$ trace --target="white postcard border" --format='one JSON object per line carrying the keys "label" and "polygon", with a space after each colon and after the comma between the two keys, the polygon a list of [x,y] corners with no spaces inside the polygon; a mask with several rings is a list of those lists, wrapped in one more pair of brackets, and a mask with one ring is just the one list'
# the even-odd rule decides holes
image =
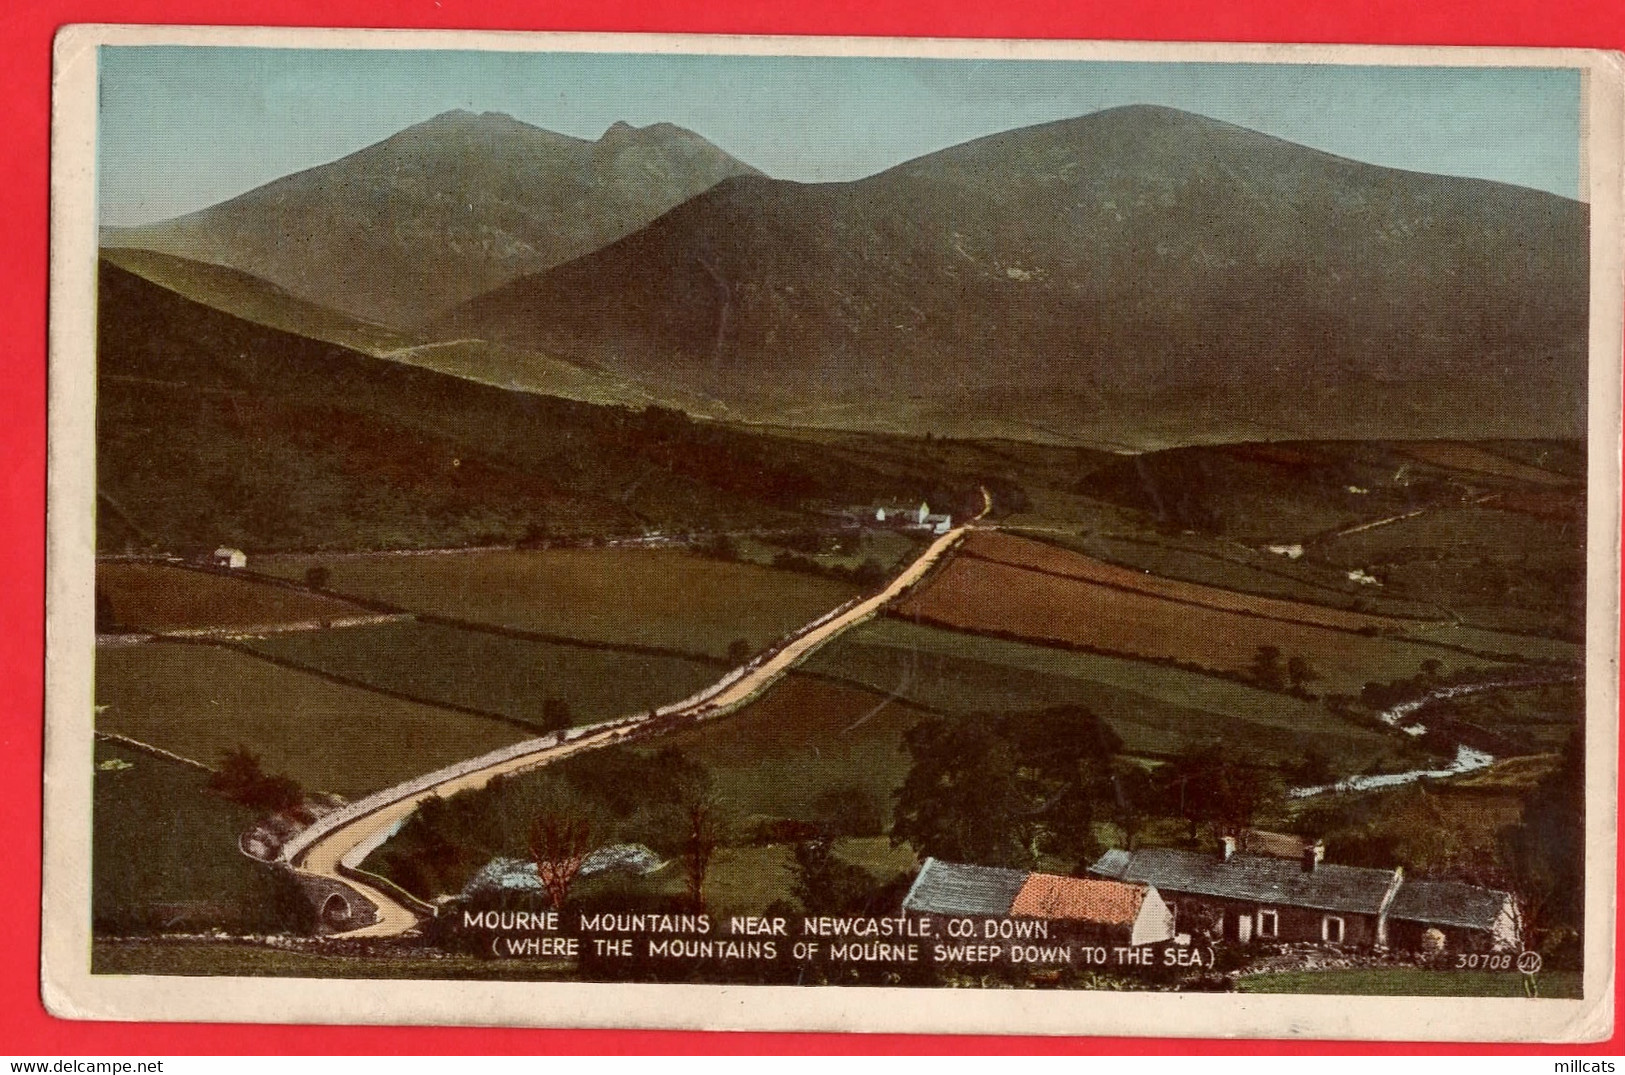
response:
{"label": "white postcard border", "polygon": [[[84,25],[65,28],[57,37],[53,107],[47,546],[45,813],[42,926],[42,996],[53,1015],[86,1019],[827,1031],[1572,1042],[1602,1040],[1612,1032],[1615,959],[1620,422],[1622,145],[1625,141],[1620,55],[1580,50],[669,35]],[[1581,139],[1592,218],[1588,532],[1587,855],[1584,1000],[871,988],[91,975],[90,804],[92,799],[95,357],[97,47],[157,44],[321,48],[902,56],[951,58],[1551,67],[1580,68],[1589,127]]]}

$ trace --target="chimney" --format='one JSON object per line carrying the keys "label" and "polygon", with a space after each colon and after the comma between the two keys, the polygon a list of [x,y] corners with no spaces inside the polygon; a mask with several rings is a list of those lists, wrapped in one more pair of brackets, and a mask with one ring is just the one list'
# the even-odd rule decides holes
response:
{"label": "chimney", "polygon": [[1231,835],[1226,835],[1222,837],[1222,851],[1223,861],[1230,861],[1236,852],[1237,844],[1236,836]]}
{"label": "chimney", "polygon": [[1324,858],[1324,842],[1316,840],[1313,844],[1305,843],[1302,853],[1302,870],[1306,873],[1313,873],[1317,866]]}

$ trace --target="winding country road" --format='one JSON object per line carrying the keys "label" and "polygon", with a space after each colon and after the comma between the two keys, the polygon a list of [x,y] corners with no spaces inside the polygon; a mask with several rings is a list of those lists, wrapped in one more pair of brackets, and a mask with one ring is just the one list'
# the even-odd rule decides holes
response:
{"label": "winding country road", "polygon": [[382,890],[355,873],[363,859],[390,837],[424,800],[482,787],[496,776],[539,768],[575,754],[610,745],[651,720],[670,721],[676,718],[713,719],[738,709],[764,692],[814,651],[873,616],[915,584],[991,510],[991,495],[983,488],[983,509],[974,519],[942,535],[880,592],[836,608],[690,698],[647,714],[572,729],[516,744],[414,779],[369,796],[325,816],[284,845],[279,858],[305,874],[347,887],[375,905],[379,915],[372,924],[342,933],[346,937],[384,937],[400,935],[416,927],[421,917],[400,897]]}

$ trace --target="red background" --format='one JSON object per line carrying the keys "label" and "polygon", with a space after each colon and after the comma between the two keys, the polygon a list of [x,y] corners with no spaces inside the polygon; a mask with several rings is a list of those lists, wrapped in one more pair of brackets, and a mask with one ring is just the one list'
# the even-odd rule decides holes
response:
{"label": "red background", "polygon": [[679,32],[1067,38],[1138,40],[1625,47],[1625,17],[1618,0],[1373,0],[1291,5],[1269,0],[1117,0],[1113,3],[1055,0],[898,2],[894,0],[572,0],[562,3],[491,0],[200,0],[0,0],[0,128],[7,148],[0,156],[0,189],[7,195],[0,237],[0,327],[0,562],[6,570],[0,593],[0,790],[9,862],[0,889],[0,1053],[64,1056],[263,1052],[271,1053],[794,1052],[951,1052],[1366,1053],[1371,1052],[1620,1053],[1621,1036],[1595,1047],[1527,1047],[1293,1042],[1271,1043],[1137,1039],[974,1038],[356,1027],[260,1027],[250,1035],[232,1025],[81,1023],[52,1019],[38,1000],[38,978],[45,475],[45,369],[50,50],[56,28],[74,22],[206,23]]}

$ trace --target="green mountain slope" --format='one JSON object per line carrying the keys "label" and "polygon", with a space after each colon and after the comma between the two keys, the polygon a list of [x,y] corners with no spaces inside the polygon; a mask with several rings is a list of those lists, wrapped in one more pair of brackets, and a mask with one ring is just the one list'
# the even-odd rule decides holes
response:
{"label": "green mountain slope", "polygon": [[99,284],[98,465],[99,544],[103,551],[238,545],[252,550],[416,547],[519,540],[528,536],[635,534],[651,529],[805,525],[810,505],[910,496],[945,502],[974,495],[975,485],[898,453],[873,464],[830,458],[816,445],[690,419],[672,410],[599,406],[484,385],[283,332],[201,305],[104,261]]}
{"label": "green mountain slope", "polygon": [[658,396],[606,371],[575,365],[545,355],[479,340],[433,341],[371,323],[292,295],[266,280],[229,267],[132,247],[105,247],[101,253],[108,262],[189,299],[244,320],[384,358],[491,385],[595,403],[635,406],[674,405],[694,414],[725,416],[727,408],[703,398],[678,394]]}

